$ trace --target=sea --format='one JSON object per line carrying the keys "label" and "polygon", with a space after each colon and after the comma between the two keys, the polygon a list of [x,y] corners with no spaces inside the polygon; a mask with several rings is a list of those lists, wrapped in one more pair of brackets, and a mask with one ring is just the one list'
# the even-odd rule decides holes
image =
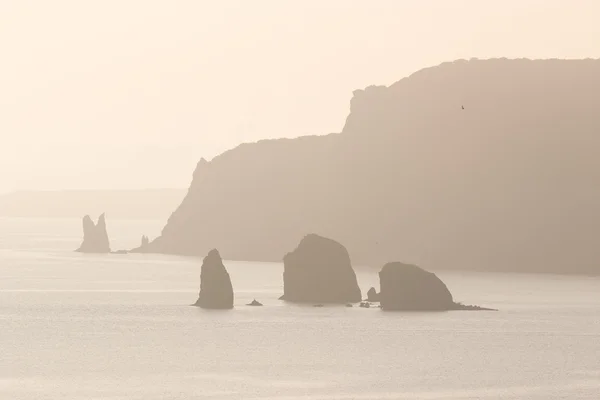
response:
{"label": "sea", "polygon": [[[393,313],[359,307],[295,305],[282,303],[282,263],[225,261],[235,292],[235,309],[224,311],[211,311],[189,306],[197,300],[201,259],[153,254],[93,255],[75,253],[82,236],[81,219],[52,219],[0,218],[0,399],[123,400],[203,399],[324,400],[369,399],[512,399],[517,400],[600,399],[600,279],[596,277],[452,271],[436,271],[458,301],[499,309],[495,312],[458,311],[435,313]],[[165,221],[107,220],[112,249],[137,247],[142,234],[155,238]],[[354,266],[363,292],[378,284],[378,267]],[[253,298],[263,303],[263,307],[245,307]]]}

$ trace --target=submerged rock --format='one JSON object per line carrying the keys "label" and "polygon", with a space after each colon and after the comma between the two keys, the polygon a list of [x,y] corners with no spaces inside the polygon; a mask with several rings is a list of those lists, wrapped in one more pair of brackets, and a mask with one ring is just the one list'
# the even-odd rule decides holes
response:
{"label": "submerged rock", "polygon": [[255,299],[250,303],[246,304],[248,306],[263,306],[263,304],[259,302]]}
{"label": "submerged rock", "polygon": [[380,300],[380,293],[377,293],[376,289],[373,287],[371,287],[367,293],[367,301],[372,302],[379,302]]}
{"label": "submerged rock", "polygon": [[216,249],[212,249],[204,259],[201,269],[201,281],[199,297],[195,305],[202,308],[213,309],[229,309],[233,308],[234,295],[230,277],[223,263],[219,253]]}
{"label": "submerged rock", "polygon": [[94,223],[89,215],[83,216],[83,229],[84,237],[81,246],[75,251],[86,253],[111,253],[108,236],[106,228],[105,214],[104,213],[99,216],[97,224]]}
{"label": "submerged rock", "polygon": [[490,310],[477,306],[466,306],[460,303],[455,303],[449,289],[435,274],[427,271],[415,265],[393,262],[385,265],[379,273],[381,290],[380,295],[381,309],[388,311],[436,311],[459,310]]}
{"label": "submerged rock", "polygon": [[311,234],[304,237],[296,249],[284,257],[284,293],[280,299],[293,302],[345,303],[352,302],[359,302],[361,298],[361,293],[357,283],[356,275],[352,267],[349,255],[344,246],[334,240],[322,237],[315,234]]}

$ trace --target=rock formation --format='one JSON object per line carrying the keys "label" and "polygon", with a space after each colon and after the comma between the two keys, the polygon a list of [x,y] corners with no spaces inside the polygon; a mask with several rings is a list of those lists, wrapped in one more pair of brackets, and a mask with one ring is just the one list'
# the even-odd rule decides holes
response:
{"label": "rock formation", "polygon": [[451,294],[446,285],[433,273],[427,271],[415,265],[393,262],[385,265],[379,273],[381,289],[380,296],[381,308],[385,311],[437,311],[460,310],[490,310],[477,306],[466,306],[460,303],[455,303]]}
{"label": "rock formation", "polygon": [[223,263],[219,253],[216,249],[212,249],[204,259],[201,269],[201,283],[199,297],[195,305],[202,308],[213,309],[229,309],[233,308],[234,295],[230,277]]}
{"label": "rock formation", "polygon": [[335,241],[312,233],[303,238],[295,250],[285,255],[283,279],[284,283],[284,293],[281,299],[286,301],[297,302],[340,303],[357,302],[361,300],[361,293],[357,283],[356,275],[352,267],[349,255],[345,247]]}
{"label": "rock formation", "polygon": [[86,253],[110,253],[110,248],[105,219],[105,215],[104,213],[99,216],[97,224],[93,222],[89,215],[84,216],[83,221],[83,233],[84,235],[82,245],[75,251]]}
{"label": "rock formation", "polygon": [[422,70],[387,87],[375,86],[355,91],[343,131],[339,134],[262,141],[237,147],[209,161],[200,160],[185,199],[169,219],[160,237],[151,242],[146,251],[200,256],[207,253],[209,242],[228,254],[231,259],[277,261],[305,232],[318,232],[343,242],[358,265],[382,265],[390,259],[417,260],[426,259],[434,268],[600,274],[600,248],[595,239],[600,231],[600,192],[595,183],[600,181],[600,111],[600,60],[518,60],[496,59],[449,62]]}
{"label": "rock formation", "polygon": [[146,253],[149,247],[150,241],[148,237],[144,235],[142,235],[140,246],[136,248],[134,248],[128,251],[130,253]]}
{"label": "rock formation", "polygon": [[259,302],[255,299],[253,301],[245,305],[250,306],[263,306],[263,304]]}
{"label": "rock formation", "polygon": [[376,290],[374,287],[371,287],[367,293],[367,301],[372,302],[379,302],[380,300],[380,295]]}

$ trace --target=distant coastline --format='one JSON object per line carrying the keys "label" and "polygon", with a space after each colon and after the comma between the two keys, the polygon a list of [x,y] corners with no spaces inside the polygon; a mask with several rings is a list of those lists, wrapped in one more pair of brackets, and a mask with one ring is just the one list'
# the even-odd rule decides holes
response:
{"label": "distant coastline", "polygon": [[164,188],[162,189],[115,190],[71,190],[49,191],[18,191],[0,195],[0,217],[33,218],[79,218],[87,214],[98,215],[105,212],[113,219],[167,219],[171,213],[185,196],[186,189]]}

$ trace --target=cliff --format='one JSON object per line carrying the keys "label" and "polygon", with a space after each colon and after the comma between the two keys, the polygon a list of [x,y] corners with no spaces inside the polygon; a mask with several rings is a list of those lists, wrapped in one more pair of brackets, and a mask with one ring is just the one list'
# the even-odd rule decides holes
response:
{"label": "cliff", "polygon": [[600,60],[521,60],[493,59],[450,62],[422,70],[388,87],[378,86],[355,91],[344,129],[340,134],[263,141],[239,146],[211,160],[200,160],[185,199],[169,219],[160,237],[149,244],[147,251],[201,256],[215,246],[238,260],[276,260],[308,232],[316,232],[344,243],[355,264],[379,265],[395,258],[439,268],[599,274],[600,270],[600,158],[597,153],[600,146]]}

